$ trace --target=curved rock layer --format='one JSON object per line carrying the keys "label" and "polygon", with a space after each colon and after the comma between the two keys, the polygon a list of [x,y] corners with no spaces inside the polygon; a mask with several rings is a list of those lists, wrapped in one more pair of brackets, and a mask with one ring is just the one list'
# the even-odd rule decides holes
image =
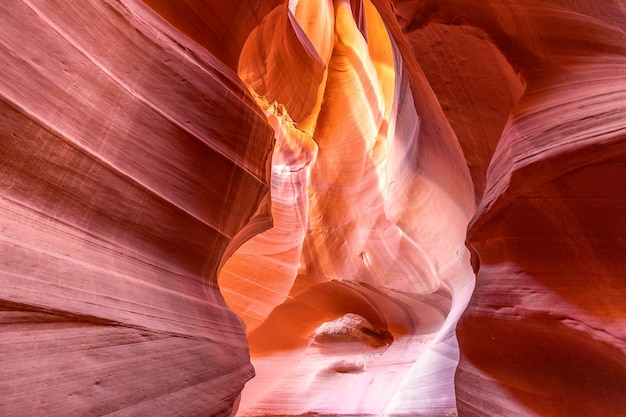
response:
{"label": "curved rock layer", "polygon": [[[626,225],[624,218],[626,155],[626,15],[623,3],[611,1],[589,3],[565,1],[481,3],[435,1],[431,2],[397,2],[399,15],[412,46],[424,53],[430,48],[445,60],[420,60],[462,145],[472,173],[477,196],[484,195],[468,232],[468,241],[479,259],[476,290],[458,329],[461,357],[456,383],[459,416],[621,416],[626,414],[626,357],[624,263]],[[466,61],[462,50],[485,51],[479,63]],[[473,111],[462,104],[471,102],[482,114],[465,123]],[[499,62],[488,69],[479,68],[488,60]],[[504,126],[500,135],[496,126]]]}
{"label": "curved rock layer", "polygon": [[87,1],[77,3],[12,1],[0,4],[0,43],[3,72],[0,82],[2,138],[0,142],[0,316],[2,320],[0,343],[0,415],[17,416],[122,414],[127,415],[229,415],[245,382],[253,376],[242,322],[226,306],[216,286],[217,267],[226,250],[270,225],[268,216],[250,222],[260,206],[268,206],[269,174],[266,162],[273,147],[273,132],[233,71],[229,71],[214,55],[181,35],[141,2]]}
{"label": "curved rock layer", "polygon": [[81,415],[286,416],[290,415],[423,416],[626,416],[625,248],[626,239],[626,7],[622,1],[526,0],[475,2],[460,0],[248,0],[234,1],[88,0],[77,2],[14,0],[0,4],[1,111],[0,170],[0,416]]}
{"label": "curved rock layer", "polygon": [[[473,190],[461,150],[423,75],[407,73],[401,52],[376,6],[369,1],[292,1],[269,12],[243,45],[238,72],[275,129],[277,144],[273,154],[271,184],[273,228],[247,242],[226,262],[220,276],[220,286],[228,302],[247,324],[250,348],[257,375],[243,393],[240,415],[298,415],[310,412],[337,415],[433,415],[454,412],[455,404],[452,380],[458,357],[453,328],[469,297],[473,276],[464,242],[465,228],[474,209]],[[410,91],[409,80],[429,93],[422,95]],[[429,108],[427,120],[420,117],[418,108]],[[381,4],[386,15],[389,20],[390,5]],[[396,21],[388,20],[400,34]]]}

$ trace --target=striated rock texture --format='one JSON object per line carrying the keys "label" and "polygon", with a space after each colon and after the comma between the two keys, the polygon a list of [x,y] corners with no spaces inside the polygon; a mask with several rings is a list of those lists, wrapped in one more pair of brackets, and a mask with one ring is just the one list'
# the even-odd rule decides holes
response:
{"label": "striated rock texture", "polygon": [[225,265],[219,281],[230,306],[246,321],[250,349],[257,376],[244,390],[240,409],[241,415],[300,415],[310,412],[332,415],[437,415],[455,412],[453,378],[458,358],[453,328],[469,297],[473,281],[468,252],[464,245],[466,228],[475,206],[472,185],[460,147],[422,73],[408,74],[402,53],[389,28],[402,35],[388,4],[367,1],[301,2],[285,3],[266,15],[244,44],[237,71],[275,128],[277,142],[272,163],[272,215],[275,227],[247,242]]}
{"label": "striated rock texture", "polygon": [[475,2],[460,0],[86,0],[10,0],[0,4],[0,136],[0,416],[149,415],[214,416],[626,416],[626,6],[622,0],[507,0]]}
{"label": "striated rock texture", "polygon": [[463,148],[474,180],[479,207],[468,229],[468,241],[478,260],[476,291],[458,326],[461,360],[455,381],[459,416],[626,416],[626,324],[625,285],[626,224],[624,214],[626,198],[626,16],[623,2],[511,1],[474,3],[458,1],[419,2],[398,2],[398,10],[409,40],[418,53],[445,57],[421,61]]}
{"label": "striated rock texture", "polygon": [[0,343],[0,416],[100,415],[119,412],[125,415],[228,415],[245,382],[253,376],[242,322],[225,304],[217,288],[217,265],[230,249],[269,225],[266,216],[255,222],[255,213],[267,205],[270,175],[266,162],[273,148],[273,131],[234,73],[212,54],[181,34],[141,2],[99,2],[8,1],[0,4],[0,43],[3,74],[0,78],[1,113],[0,170],[0,316],[2,320]]}
{"label": "striated rock texture", "polygon": [[[458,327],[461,361],[455,380],[459,415],[472,416],[621,416],[626,414],[626,323],[624,318],[626,226],[624,219],[626,156],[626,22],[623,5],[618,2],[508,2],[479,5],[460,2],[424,2],[416,9],[406,2],[402,11],[411,42],[422,51],[434,46],[452,58],[433,64],[429,72],[438,95],[444,103],[456,96],[456,103],[445,107],[470,164],[481,154],[494,153],[484,174],[485,162],[477,162],[472,172],[475,185],[485,184],[484,190],[476,189],[480,204],[468,230],[468,241],[480,260],[474,296]],[[499,64],[486,71],[466,62],[461,48],[472,53],[489,48],[488,57]],[[499,110],[508,116],[496,142],[490,132]],[[467,101],[482,110],[480,118],[458,105]],[[449,67],[460,69],[451,75],[440,75]],[[510,65],[509,70],[501,64],[503,56]],[[459,91],[454,84],[466,87]],[[471,118],[473,123],[460,123]]]}

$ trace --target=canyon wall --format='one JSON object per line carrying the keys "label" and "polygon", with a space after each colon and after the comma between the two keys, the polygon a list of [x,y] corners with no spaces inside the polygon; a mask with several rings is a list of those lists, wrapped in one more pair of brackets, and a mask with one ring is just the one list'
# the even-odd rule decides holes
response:
{"label": "canyon wall", "polygon": [[268,208],[270,175],[267,160],[273,149],[273,132],[237,77],[218,58],[178,32],[141,2],[9,2],[0,4],[2,51],[0,173],[0,245],[1,281],[0,416],[101,415],[118,412],[127,415],[229,415],[244,383],[253,376],[242,321],[228,308],[217,288],[217,266],[228,251],[270,225]]}
{"label": "canyon wall", "polygon": [[0,416],[81,415],[287,416],[291,415],[388,416],[618,416],[626,415],[626,264],[626,5],[621,1],[527,0],[472,2],[461,0],[259,0],[237,1],[88,0],[72,3],[49,0],[11,0],[0,5],[1,60],[0,223]]}
{"label": "canyon wall", "polygon": [[418,56],[431,56],[420,60],[463,148],[474,180],[479,207],[468,229],[468,241],[477,258],[477,284],[471,302],[457,327],[462,359],[455,379],[459,416],[559,416],[624,415],[626,411],[626,357],[624,309],[625,198],[626,148],[626,48],[624,6],[622,2],[516,1],[480,4],[450,1],[427,2],[398,2],[398,10],[408,37]]}

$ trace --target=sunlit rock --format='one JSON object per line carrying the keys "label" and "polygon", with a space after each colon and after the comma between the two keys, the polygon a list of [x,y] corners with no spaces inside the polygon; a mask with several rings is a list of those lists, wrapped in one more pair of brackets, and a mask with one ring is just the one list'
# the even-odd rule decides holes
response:
{"label": "sunlit rock", "polygon": [[626,416],[625,260],[626,246],[626,9],[621,1],[314,0],[225,1],[91,0],[72,2],[13,0],[0,4],[0,126],[0,414],[4,416],[89,415],[276,416]]}
{"label": "sunlit rock", "polygon": [[[476,189],[480,204],[468,231],[468,243],[475,252],[477,280],[474,296],[457,330],[462,358],[455,382],[459,416],[581,416],[585,415],[622,416],[626,411],[626,342],[624,315],[624,238],[623,206],[625,199],[624,175],[625,170],[626,106],[625,75],[626,53],[624,3],[610,1],[590,3],[554,1],[533,5],[522,2],[398,2],[398,11],[411,43],[424,54],[428,45],[441,60],[421,60],[437,94],[461,142],[476,185],[485,184],[484,190]],[[474,62],[468,64],[459,47],[474,51]],[[494,143],[496,123],[503,127]],[[479,68],[489,62],[498,63],[488,70]],[[479,108],[481,115],[466,117]]]}

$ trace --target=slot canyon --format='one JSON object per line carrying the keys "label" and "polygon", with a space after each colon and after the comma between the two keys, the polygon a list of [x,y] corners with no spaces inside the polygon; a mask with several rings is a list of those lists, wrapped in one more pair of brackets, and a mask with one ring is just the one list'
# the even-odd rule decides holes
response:
{"label": "slot canyon", "polygon": [[626,0],[8,0],[0,2],[0,399],[0,416],[85,416],[366,417],[621,417],[626,416]]}

